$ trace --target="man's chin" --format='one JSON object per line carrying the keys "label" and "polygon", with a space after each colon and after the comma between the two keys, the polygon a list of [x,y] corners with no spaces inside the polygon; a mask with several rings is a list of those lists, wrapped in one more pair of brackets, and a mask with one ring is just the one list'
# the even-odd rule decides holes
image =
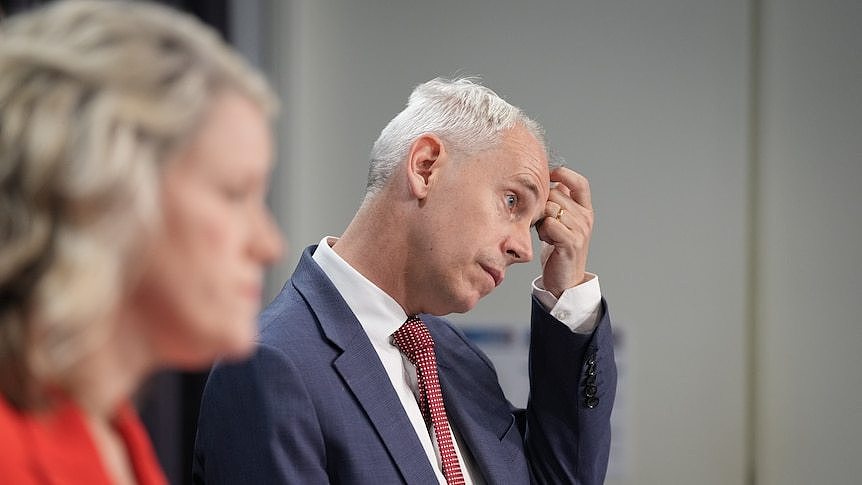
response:
{"label": "man's chin", "polygon": [[467,296],[457,299],[453,298],[448,301],[445,307],[426,312],[427,313],[437,316],[443,316],[454,313],[465,313],[473,309],[484,295],[476,294],[477,295]]}

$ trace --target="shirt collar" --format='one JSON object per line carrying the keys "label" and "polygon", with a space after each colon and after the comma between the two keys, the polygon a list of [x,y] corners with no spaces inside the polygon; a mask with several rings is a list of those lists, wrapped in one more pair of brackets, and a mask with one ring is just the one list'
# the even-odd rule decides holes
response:
{"label": "shirt collar", "polygon": [[407,316],[404,310],[394,299],[370,281],[340,257],[331,247],[338,239],[334,237],[328,236],[322,238],[312,257],[328,277],[339,292],[374,344],[390,346],[390,335],[396,331],[406,320]]}

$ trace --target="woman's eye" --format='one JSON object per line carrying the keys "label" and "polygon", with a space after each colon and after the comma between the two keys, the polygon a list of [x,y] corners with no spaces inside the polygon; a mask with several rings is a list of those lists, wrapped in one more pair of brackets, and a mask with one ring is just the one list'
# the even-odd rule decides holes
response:
{"label": "woman's eye", "polygon": [[223,196],[229,201],[236,202],[240,202],[247,198],[248,192],[247,190],[228,187],[223,187],[222,192]]}
{"label": "woman's eye", "polygon": [[507,194],[505,197],[505,201],[508,208],[511,209],[515,208],[517,206],[518,200],[517,196],[513,194]]}

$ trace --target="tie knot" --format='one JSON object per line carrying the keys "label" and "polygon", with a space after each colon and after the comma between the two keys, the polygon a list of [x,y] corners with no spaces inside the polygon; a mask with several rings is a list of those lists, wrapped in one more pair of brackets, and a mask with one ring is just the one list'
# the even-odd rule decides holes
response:
{"label": "tie knot", "polygon": [[415,363],[417,354],[429,351],[433,352],[434,344],[433,340],[426,326],[422,320],[415,316],[411,316],[407,320],[397,331],[392,334],[391,339],[392,343],[406,356]]}

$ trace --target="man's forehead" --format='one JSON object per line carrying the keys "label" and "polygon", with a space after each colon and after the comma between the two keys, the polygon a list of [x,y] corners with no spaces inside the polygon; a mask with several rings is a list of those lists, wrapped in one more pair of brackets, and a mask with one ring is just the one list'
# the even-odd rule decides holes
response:
{"label": "man's forehead", "polygon": [[545,146],[531,133],[525,128],[519,127],[511,130],[504,138],[502,145],[513,154],[515,158],[523,168],[531,172],[538,178],[544,182],[543,185],[547,186],[549,182],[549,167],[548,154]]}
{"label": "man's forehead", "polygon": [[538,199],[543,201],[548,198],[550,189],[550,174],[547,159],[543,152],[533,153],[521,152],[518,161],[519,168],[514,175],[515,180],[526,187]]}

